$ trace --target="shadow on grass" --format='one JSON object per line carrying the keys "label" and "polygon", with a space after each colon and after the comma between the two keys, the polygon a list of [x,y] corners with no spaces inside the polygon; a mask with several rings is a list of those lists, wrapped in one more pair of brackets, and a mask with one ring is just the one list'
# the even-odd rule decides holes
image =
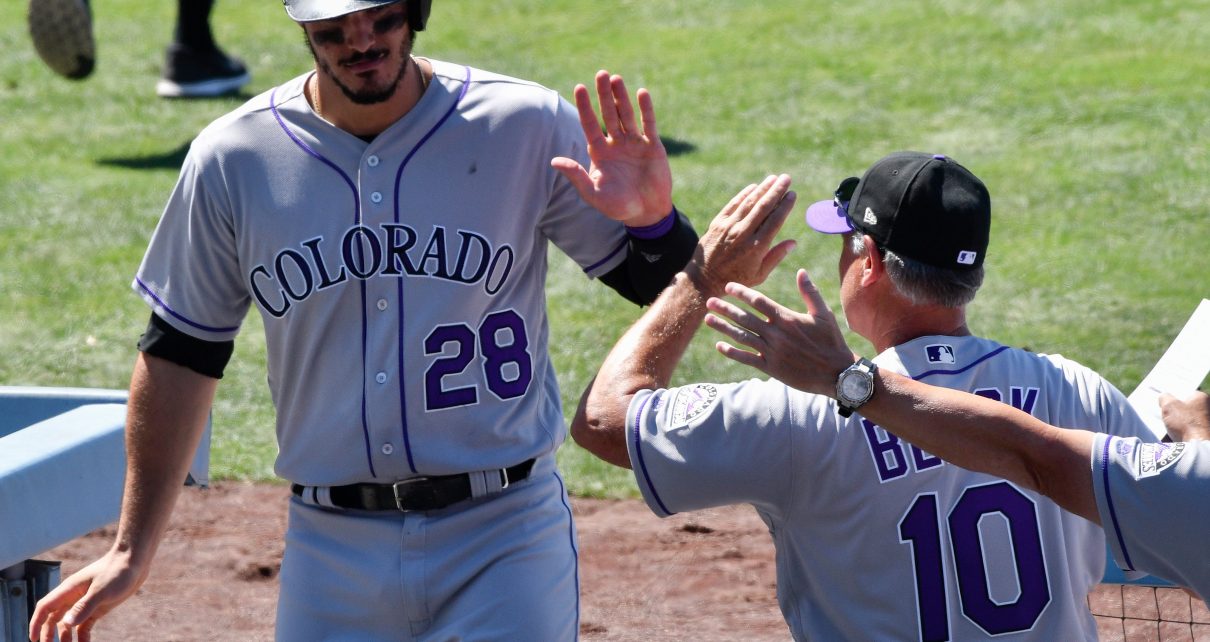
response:
{"label": "shadow on grass", "polygon": [[[103,158],[96,160],[97,164],[104,166],[141,170],[150,169],[168,169],[179,170],[182,165],[192,140],[183,143],[171,151],[141,156],[134,156]],[[164,99],[173,102],[184,101],[229,102],[233,109],[254,96],[250,93],[242,90],[216,96],[196,97],[170,97]]]}
{"label": "shadow on grass", "polygon": [[689,142],[670,137],[660,136],[661,140],[669,157],[673,157],[688,154],[693,152],[697,149],[695,145]]}
{"label": "shadow on grass", "polygon": [[171,151],[140,156],[135,156],[103,158],[97,160],[98,165],[140,170],[153,169],[172,169],[179,170],[182,165],[190,146],[191,142],[186,142]]}

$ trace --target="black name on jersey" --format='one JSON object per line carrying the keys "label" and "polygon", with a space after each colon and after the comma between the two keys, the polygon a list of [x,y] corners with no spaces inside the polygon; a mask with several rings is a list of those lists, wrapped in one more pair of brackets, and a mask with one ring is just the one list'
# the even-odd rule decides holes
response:
{"label": "black name on jersey", "polygon": [[419,243],[420,234],[408,225],[383,223],[376,228],[360,225],[349,228],[335,244],[320,236],[304,241],[295,248],[284,248],[276,254],[271,265],[259,264],[248,273],[251,292],[263,310],[274,317],[283,317],[296,302],[302,301],[314,293],[347,282],[350,278],[364,280],[379,276],[389,277],[420,276],[436,278],[469,285],[480,284],[488,295],[494,295],[503,287],[514,265],[514,250],[508,243],[495,248],[483,235],[462,229],[449,234],[444,226],[434,225],[424,243]]}
{"label": "black name on jersey", "polygon": [[[906,477],[911,472],[919,472],[943,466],[944,461],[897,437],[869,420],[862,418],[861,423],[880,483],[884,483]],[[998,401],[1008,403],[1017,409],[1032,415],[1039,398],[1040,390],[1034,387],[1023,387],[1011,386],[1007,398],[999,388],[981,388],[973,390],[974,394]]]}

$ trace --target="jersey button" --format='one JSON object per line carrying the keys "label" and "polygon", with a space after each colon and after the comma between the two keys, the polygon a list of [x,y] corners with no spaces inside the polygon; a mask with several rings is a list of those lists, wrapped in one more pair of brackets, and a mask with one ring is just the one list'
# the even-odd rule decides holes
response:
{"label": "jersey button", "polygon": [[387,310],[388,304],[385,299],[380,299],[376,302],[376,306],[378,310],[383,311]]}
{"label": "jersey button", "polygon": [[387,375],[383,372],[378,372],[374,379],[380,384],[386,383],[387,379]]}
{"label": "jersey button", "polygon": [[370,194],[370,199],[374,204],[378,204],[382,202],[383,198],[380,192],[375,191]]}
{"label": "jersey button", "polygon": [[367,158],[367,164],[371,167],[377,167],[380,161],[379,157],[375,155],[372,155]]}
{"label": "jersey button", "polygon": [[390,443],[384,443],[381,448],[381,452],[385,455],[391,455],[393,452],[393,445]]}

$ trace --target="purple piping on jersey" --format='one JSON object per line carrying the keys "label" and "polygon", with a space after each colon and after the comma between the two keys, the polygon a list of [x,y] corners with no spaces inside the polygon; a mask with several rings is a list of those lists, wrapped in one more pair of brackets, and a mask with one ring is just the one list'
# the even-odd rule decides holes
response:
{"label": "purple piping on jersey", "polygon": [[1101,469],[1105,499],[1109,512],[1114,534],[1118,541],[1125,563],[1128,568],[1123,570],[1134,570],[1120,527],[1111,495],[1109,474],[1110,456],[1110,446],[1115,437],[1107,436],[1101,457]]}
{"label": "purple piping on jersey", "polygon": [[[372,451],[368,426],[368,384],[365,367],[368,362],[368,319],[365,313],[367,284],[365,279],[359,279],[360,307],[362,312],[361,335],[362,351],[362,369],[361,421],[363,430],[363,438],[366,451],[367,462],[371,476],[377,478],[376,472],[373,462]],[[359,208],[354,219],[354,225],[362,225],[363,217]],[[358,260],[364,265],[364,250],[359,242],[358,247]]]}
{"label": "purple piping on jersey", "polygon": [[360,212],[359,195],[355,184],[343,170],[333,162],[323,156],[308,145],[289,129],[278,111],[275,100],[276,87],[270,95],[270,108],[281,128],[292,141],[307,153],[328,166],[338,173],[348,185],[353,194],[355,206],[355,212]]}
{"label": "purple piping on jersey", "polygon": [[[308,154],[333,169],[346,183],[352,192],[354,203],[354,224],[360,222],[361,215],[359,194],[355,184],[340,167],[314,150],[289,129],[277,108],[275,97],[277,88],[275,87],[270,94],[270,109],[283,132],[298,146]],[[362,373],[361,417],[364,445],[368,468],[372,477],[377,477],[373,463],[371,443],[368,428],[367,405],[367,388],[365,369],[367,346],[367,320],[364,312],[366,287],[364,279],[361,284],[362,332]]]}
{"label": "purple piping on jersey", "polygon": [[640,429],[644,410],[650,402],[656,396],[653,392],[643,402],[636,412],[633,429],[634,439],[634,451],[638,460],[640,469],[647,486],[651,491],[652,496],[661,509],[668,516],[676,514],[667,508],[660,497],[649,474],[642,454]]}
{"label": "purple piping on jersey", "polygon": [[[411,445],[407,417],[407,407],[405,385],[407,380],[404,370],[405,359],[404,344],[405,317],[403,283],[403,279],[397,279],[397,294],[399,303],[398,344],[399,394],[400,399],[402,436],[410,470],[414,473],[418,473]],[[471,68],[466,66],[463,84],[457,98],[441,118],[416,144],[405,157],[397,170],[394,191],[394,223],[401,223],[400,201],[400,187],[402,174],[412,158],[447,121],[457,109],[466,95],[471,81]]]}
{"label": "purple piping on jersey", "polygon": [[221,328],[212,327],[197,323],[185,317],[173,310],[144,283],[137,276],[135,280],[138,286],[160,306],[165,311],[175,318],[191,326],[204,331],[220,333],[236,331],[240,326]]}
{"label": "purple piping on jersey", "polygon": [[964,372],[984,361],[999,354],[1009,348],[1008,346],[1001,346],[1001,347],[977,359],[963,368],[955,370],[932,370],[912,377],[912,379],[918,381],[926,377],[937,374],[944,375],[956,375]]}
{"label": "purple piping on jersey", "polygon": [[575,630],[579,632],[580,626],[580,580],[578,570],[578,548],[576,542],[572,510],[568,502],[566,490],[562,479],[556,470],[553,474],[560,487],[560,499],[568,513],[568,534],[572,552],[575,561],[574,572],[576,591],[576,613]]}
{"label": "purple piping on jersey", "polygon": [[616,248],[600,261],[589,266],[583,270],[585,273],[589,273],[609,261],[628,246],[629,239],[624,239]]}

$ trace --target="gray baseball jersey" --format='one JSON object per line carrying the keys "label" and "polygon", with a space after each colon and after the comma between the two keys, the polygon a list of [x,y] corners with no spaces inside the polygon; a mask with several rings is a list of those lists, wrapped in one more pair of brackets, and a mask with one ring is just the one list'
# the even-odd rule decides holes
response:
{"label": "gray baseball jersey", "polygon": [[590,208],[550,165],[551,157],[566,156],[588,163],[576,110],[554,92],[534,84],[434,60],[435,79],[413,110],[369,144],[321,121],[304,98],[306,74],[262,95],[211,125],[194,142],[133,286],[161,317],[183,332],[208,341],[233,339],[250,304],[264,319],[268,348],[268,379],[277,411],[278,475],[300,484],[325,486],[501,468],[555,451],[566,435],[557,383],[547,351],[548,331],[544,291],[548,239],[595,277],[625,259],[625,227]]}
{"label": "gray baseball jersey", "polygon": [[501,469],[536,457],[531,476],[495,497],[429,513],[341,515],[293,500],[284,564],[278,635],[374,636],[384,630],[443,636],[474,631],[500,639],[526,631],[545,639],[573,639],[578,629],[577,557],[572,516],[553,456],[566,434],[556,378],[550,362],[544,288],[549,240],[595,277],[625,260],[626,228],[588,206],[549,162],[558,155],[589,163],[576,109],[552,91],[528,82],[433,60],[434,78],[415,108],[369,143],[323,121],[304,99],[305,74],[259,96],[205,129],[194,142],[133,286],[161,317],[190,336],[225,341],[234,338],[250,305],[263,317],[268,349],[268,381],[277,412],[278,475],[302,485],[329,486]]}
{"label": "gray baseball jersey", "polygon": [[1210,492],[1210,442],[1152,443],[1135,438],[1119,438],[1097,434],[1091,453],[1093,485],[1101,521],[1116,562],[1125,571],[1143,571],[1160,576],[1192,589],[1210,603],[1210,513],[1205,508]]}
{"label": "gray baseball jersey", "polygon": [[[1042,496],[994,477],[953,466],[903,441],[858,415],[841,419],[832,399],[795,390],[777,381],[750,381],[733,384],[698,384],[638,394],[628,411],[627,442],[636,477],[648,505],[659,515],[733,503],[751,503],[768,526],[775,543],[779,603],[795,639],[969,640],[989,638],[1071,640],[1096,638],[1096,625],[1084,601],[1090,589],[1102,577],[1106,558],[1104,533],[1092,523],[1066,512]],[[1060,357],[1038,355],[976,337],[929,336],[892,348],[874,360],[880,367],[937,385],[968,391],[1008,403],[1050,423],[1124,435],[1150,434],[1118,390],[1088,369]]]}

